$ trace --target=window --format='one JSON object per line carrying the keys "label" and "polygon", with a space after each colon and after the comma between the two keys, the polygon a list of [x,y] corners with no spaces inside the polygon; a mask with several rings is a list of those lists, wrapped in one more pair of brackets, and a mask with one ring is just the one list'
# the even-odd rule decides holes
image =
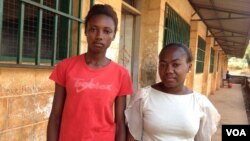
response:
{"label": "window", "polygon": [[168,44],[173,42],[177,42],[185,44],[188,48],[189,44],[190,36],[190,27],[186,22],[186,21],[179,16],[172,8],[167,5],[165,11],[165,17],[164,34],[164,42],[163,46],[167,45]]}
{"label": "window", "polygon": [[212,73],[213,73],[214,69],[214,60],[215,52],[213,48],[211,48],[211,52],[210,61],[210,67],[209,72]]}
{"label": "window", "polygon": [[[83,21],[78,17],[81,17],[81,0],[67,1],[69,0],[3,0],[3,7],[0,7],[0,16],[4,17],[0,21],[3,24],[0,24],[0,40],[0,64],[17,64],[37,66],[53,66],[58,61],[67,57],[71,56],[72,38],[72,24],[76,25],[78,30],[76,34],[78,39],[77,48],[79,51],[80,41],[80,28]],[[80,6],[75,8],[77,8],[79,12],[77,16],[72,16],[72,9],[73,5]]]}
{"label": "window", "polygon": [[198,40],[198,48],[197,53],[196,68],[196,73],[203,73],[204,66],[205,52],[205,48],[206,44],[204,39],[202,39],[199,35]]}

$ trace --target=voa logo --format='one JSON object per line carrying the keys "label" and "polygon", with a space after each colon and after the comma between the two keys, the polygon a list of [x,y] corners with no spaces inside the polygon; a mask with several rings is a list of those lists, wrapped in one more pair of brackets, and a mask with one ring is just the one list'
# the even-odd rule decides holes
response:
{"label": "voa logo", "polygon": [[229,136],[233,135],[231,136],[246,136],[246,133],[244,129],[226,129],[227,135]]}

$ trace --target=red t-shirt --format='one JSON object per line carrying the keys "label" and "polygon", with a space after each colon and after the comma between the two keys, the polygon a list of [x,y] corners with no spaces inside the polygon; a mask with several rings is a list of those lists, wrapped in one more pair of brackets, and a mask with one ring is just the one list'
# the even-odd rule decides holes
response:
{"label": "red t-shirt", "polygon": [[117,96],[121,96],[125,95],[132,94],[132,83],[128,71],[123,67],[116,63],[111,60],[110,64],[103,68],[95,70],[88,67],[85,61],[84,53],[83,55],[78,56],[66,59],[57,64],[50,77],[56,83],[66,88],[66,98],[62,118],[59,139],[59,141],[115,141],[115,126],[113,114],[113,107],[114,101]]}

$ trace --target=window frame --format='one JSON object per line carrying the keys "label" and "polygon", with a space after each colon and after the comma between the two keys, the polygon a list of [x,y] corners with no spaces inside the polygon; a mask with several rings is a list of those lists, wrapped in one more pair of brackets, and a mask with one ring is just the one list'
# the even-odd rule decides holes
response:
{"label": "window frame", "polygon": [[[82,14],[82,0],[79,0],[78,15],[73,17],[72,12],[73,6],[72,1],[69,1],[68,6],[68,13],[59,10],[59,1],[65,5],[66,4],[59,0],[55,0],[55,5],[53,8],[45,5],[42,0],[38,0],[38,2],[27,0],[18,0],[20,3],[20,8],[18,18],[19,22],[18,23],[18,41],[17,52],[16,56],[8,56],[0,55],[0,66],[6,67],[23,67],[42,68],[46,68],[53,67],[56,63],[62,59],[70,57],[72,48],[71,46],[72,30],[72,23],[73,21],[77,22],[78,27],[77,36],[77,53],[79,56],[80,52],[81,29],[82,27],[83,21],[81,18]],[[23,36],[24,28],[24,20],[25,6],[30,5],[38,8],[39,13],[38,16],[38,25],[36,26],[37,30],[36,45],[36,53],[34,58],[24,57],[22,52],[24,35]],[[53,21],[53,35],[52,55],[50,59],[42,59],[41,56],[42,21],[43,11],[47,11],[55,14]],[[67,28],[67,35],[66,55],[59,59],[56,58],[56,52],[58,44],[58,40],[57,36],[58,30],[58,20],[59,16],[66,18],[68,23]],[[2,45],[2,32],[3,24],[4,0],[0,2],[0,45]],[[91,0],[90,6],[94,4],[94,0]]]}
{"label": "window frame", "polygon": [[198,36],[198,44],[197,51],[196,66],[196,73],[203,73],[205,60],[205,59],[206,43],[204,39],[202,37]]}
{"label": "window frame", "polygon": [[185,44],[188,48],[189,47],[190,37],[190,25],[175,11],[172,7],[167,4],[166,4],[165,8],[164,25],[163,47],[168,44],[173,42],[177,42]]}
{"label": "window frame", "polygon": [[212,47],[211,49],[210,58],[209,72],[209,73],[213,73],[214,71],[214,66],[215,60],[214,62],[215,56],[215,51]]}

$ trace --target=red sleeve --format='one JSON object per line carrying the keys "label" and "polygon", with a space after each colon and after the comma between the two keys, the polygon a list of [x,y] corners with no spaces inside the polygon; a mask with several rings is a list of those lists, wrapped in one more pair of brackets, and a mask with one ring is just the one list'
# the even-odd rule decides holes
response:
{"label": "red sleeve", "polygon": [[129,95],[131,95],[133,92],[133,87],[131,79],[129,74],[127,70],[125,71],[124,72],[122,76],[121,83],[121,85],[120,90],[118,96]]}
{"label": "red sleeve", "polygon": [[56,83],[64,87],[65,87],[65,71],[64,62],[62,61],[60,62],[56,65],[49,78],[54,81],[56,82],[54,83]]}

